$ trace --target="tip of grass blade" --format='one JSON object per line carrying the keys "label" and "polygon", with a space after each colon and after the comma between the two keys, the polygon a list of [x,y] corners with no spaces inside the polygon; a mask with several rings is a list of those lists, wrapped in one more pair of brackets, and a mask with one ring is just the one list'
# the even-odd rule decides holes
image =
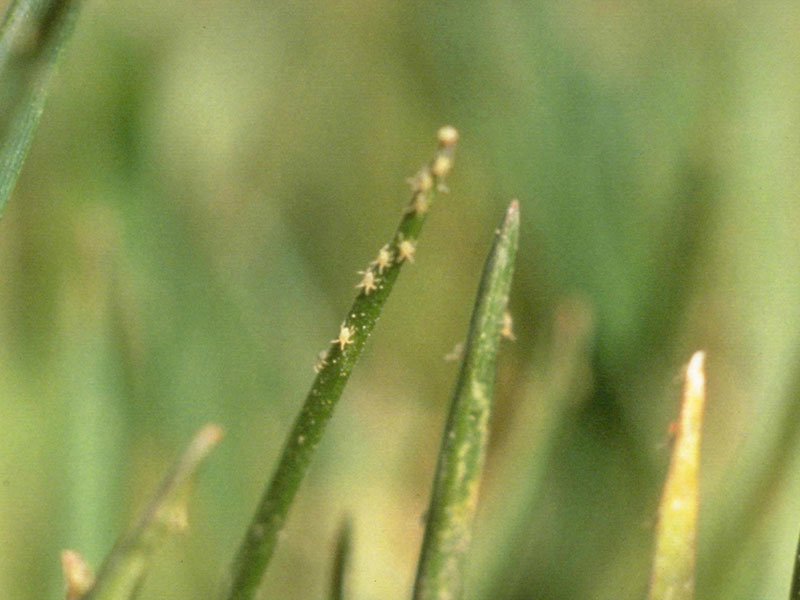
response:
{"label": "tip of grass blade", "polygon": [[341,524],[337,534],[333,567],[331,581],[330,600],[343,600],[346,596],[346,582],[348,566],[350,561],[352,542],[352,525],[349,517],[346,515]]}
{"label": "tip of grass blade", "polygon": [[123,600],[134,597],[143,579],[151,557],[166,537],[173,532],[185,530],[188,526],[187,500],[189,483],[200,464],[223,437],[223,428],[213,423],[204,426],[194,437],[181,457],[161,483],[159,488],[133,530],[119,541],[104,562],[94,585],[85,597],[88,600]]}
{"label": "tip of grass blade", "polygon": [[648,600],[691,600],[694,596],[695,560],[699,490],[698,482],[700,439],[705,399],[705,352],[697,351],[687,365],[679,423],[666,480],[659,508],[655,551]]}
{"label": "tip of grass blade", "polygon": [[519,206],[517,201],[511,203],[495,236],[493,245],[485,265],[471,322],[465,350],[441,446],[414,591],[414,600],[455,600],[462,595],[466,553],[469,548],[488,441],[488,426],[491,410],[497,357],[511,282],[519,234]]}
{"label": "tip of grass blade", "polygon": [[65,584],[65,600],[81,600],[94,584],[95,579],[91,569],[84,559],[77,551],[67,549],[61,552],[61,560],[62,568]]}
{"label": "tip of grass blade", "polygon": [[220,426],[214,423],[209,423],[204,426],[194,437],[183,457],[183,463],[187,466],[196,467],[224,437],[224,429]]}

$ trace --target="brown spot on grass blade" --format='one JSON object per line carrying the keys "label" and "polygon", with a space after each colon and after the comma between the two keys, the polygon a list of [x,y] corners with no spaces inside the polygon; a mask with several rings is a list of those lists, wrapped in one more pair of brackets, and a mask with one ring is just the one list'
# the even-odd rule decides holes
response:
{"label": "brown spot on grass blade", "polygon": [[86,600],[121,600],[133,598],[143,579],[151,557],[169,534],[188,528],[187,501],[189,484],[199,465],[223,437],[223,429],[215,424],[208,424],[197,433],[184,453],[164,479],[155,495],[131,532],[120,539],[105,561],[90,592],[85,596]]}
{"label": "brown spot on grass blade", "polygon": [[698,481],[700,440],[705,396],[704,352],[696,352],[692,357],[687,368],[680,416],[669,468],[660,504],[656,532],[656,544],[648,600],[692,600],[694,593],[695,563],[697,520],[699,502]]}

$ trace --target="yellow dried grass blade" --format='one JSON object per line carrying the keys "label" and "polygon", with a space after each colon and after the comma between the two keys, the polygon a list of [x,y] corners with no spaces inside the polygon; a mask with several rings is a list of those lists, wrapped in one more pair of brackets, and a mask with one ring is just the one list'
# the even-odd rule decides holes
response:
{"label": "yellow dried grass blade", "polygon": [[695,352],[687,366],[681,411],[669,468],[659,508],[655,551],[648,600],[691,600],[694,595],[695,563],[697,520],[699,501],[698,487],[699,455],[705,393],[704,352]]}

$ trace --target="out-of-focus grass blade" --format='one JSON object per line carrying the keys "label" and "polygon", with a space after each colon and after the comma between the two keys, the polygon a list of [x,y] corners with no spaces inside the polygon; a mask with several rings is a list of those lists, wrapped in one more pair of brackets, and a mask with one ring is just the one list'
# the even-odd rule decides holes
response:
{"label": "out-of-focus grass blade", "polygon": [[13,189],[30,146],[43,109],[48,85],[63,47],[73,30],[81,0],[14,0],[8,9],[0,31],[0,216]]}
{"label": "out-of-focus grass blade", "polygon": [[61,555],[62,568],[65,584],[65,600],[80,600],[91,589],[95,582],[94,575],[88,565],[80,554],[72,550],[64,550]]}
{"label": "out-of-focus grass blade", "polygon": [[656,545],[648,599],[653,600],[691,600],[694,596],[697,519],[699,502],[698,485],[699,455],[705,393],[704,352],[696,352],[692,357],[687,368],[681,411],[669,468],[659,509],[656,537]]}
{"label": "out-of-focus grass blade", "polygon": [[792,580],[790,595],[790,600],[800,600],[800,543],[798,543],[798,548],[795,554],[795,565]]}
{"label": "out-of-focus grass blade", "polygon": [[440,452],[414,592],[414,600],[440,600],[460,598],[463,586],[465,557],[470,541],[485,457],[496,367],[496,360],[503,324],[503,315],[507,304],[519,234],[519,205],[515,200],[510,206],[500,227],[496,233],[493,246],[484,269],[470,326],[466,348],[455,390]]}
{"label": "out-of-focus grass blade", "polygon": [[340,527],[337,537],[331,581],[330,600],[343,600],[345,597],[345,581],[350,558],[352,538],[352,529],[349,518],[345,518]]}
{"label": "out-of-focus grass blade", "polygon": [[232,566],[230,579],[222,593],[230,600],[248,600],[254,597],[276,545],[278,535],[286,520],[291,504],[351,373],[377,321],[403,265],[414,260],[416,243],[431,203],[438,191],[446,190],[445,179],[452,167],[454,150],[459,134],[453,127],[445,126],[438,131],[439,147],[430,163],[424,166],[411,181],[412,197],[392,240],[379,249],[376,259],[361,272],[362,278],[356,287],[360,290],[338,331],[338,335],[320,355],[315,366],[317,376],[288,437],[274,475],[266,488]]}
{"label": "out-of-focus grass blade", "polygon": [[214,424],[208,424],[198,432],[184,454],[162,482],[157,493],[133,530],[119,541],[105,561],[97,576],[95,584],[86,596],[85,600],[122,600],[133,598],[142,582],[152,555],[171,532],[183,530],[188,526],[186,508],[189,483],[201,462],[221,439],[223,434],[222,428]]}

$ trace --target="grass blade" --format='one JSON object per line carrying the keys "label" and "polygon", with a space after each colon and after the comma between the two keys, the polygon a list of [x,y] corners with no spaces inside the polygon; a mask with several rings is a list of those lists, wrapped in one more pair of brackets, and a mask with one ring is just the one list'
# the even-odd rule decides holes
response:
{"label": "grass blade", "polygon": [[132,531],[118,542],[105,561],[90,592],[85,596],[85,600],[122,600],[133,598],[141,585],[151,556],[170,533],[185,529],[187,525],[186,507],[188,484],[202,461],[223,436],[222,428],[210,423],[198,432],[184,454],[162,482],[158,491]]}
{"label": "grass blade", "polygon": [[414,600],[443,600],[460,598],[463,585],[464,558],[469,545],[488,438],[488,428],[495,376],[496,360],[513,271],[519,233],[519,205],[515,200],[508,209],[502,226],[496,233],[493,246],[483,272],[460,372],[456,385],[438,463],[414,592]]}
{"label": "grass blade", "polygon": [[505,443],[495,448],[497,459],[493,467],[494,491],[492,496],[483,498],[481,512],[498,518],[479,520],[476,534],[484,541],[472,552],[471,559],[482,568],[469,572],[466,583],[468,598],[512,597],[520,582],[520,565],[535,564],[536,558],[531,536],[532,507],[540,506],[550,466],[556,457],[562,428],[571,420],[587,394],[594,335],[593,319],[589,305],[578,298],[564,300],[555,310],[552,329],[552,341],[547,353],[550,359],[539,367],[542,375],[530,373],[527,388],[514,412],[513,424],[504,432]]}
{"label": "grass blade", "polygon": [[697,520],[699,501],[698,486],[699,452],[705,393],[704,352],[695,352],[687,367],[680,417],[669,468],[659,508],[655,551],[648,598],[652,600],[691,600],[694,595],[695,563]]}
{"label": "grass blade", "polygon": [[318,374],[288,437],[276,470],[264,493],[235,559],[225,596],[231,600],[246,600],[254,597],[275,547],[278,534],[284,525],[290,506],[352,370],[377,320],[404,263],[413,261],[416,241],[436,191],[444,188],[444,179],[452,167],[453,152],[458,134],[451,126],[439,130],[439,148],[434,157],[412,180],[412,199],[391,242],[381,248],[375,261],[365,269],[358,294],[329,348],[318,359],[316,367]]}
{"label": "grass blade", "polygon": [[48,85],[63,47],[73,31],[80,4],[80,0],[14,0],[8,9],[3,24],[0,28],[0,216],[13,189],[32,141],[42,113]]}
{"label": "grass blade", "polygon": [[350,557],[352,534],[352,528],[349,519],[345,518],[338,533],[337,538],[331,582],[330,596],[330,600],[343,600],[345,597],[345,584],[346,574]]}
{"label": "grass blade", "polygon": [[792,580],[790,595],[790,600],[800,600],[800,542],[798,548],[795,554],[795,565]]}

